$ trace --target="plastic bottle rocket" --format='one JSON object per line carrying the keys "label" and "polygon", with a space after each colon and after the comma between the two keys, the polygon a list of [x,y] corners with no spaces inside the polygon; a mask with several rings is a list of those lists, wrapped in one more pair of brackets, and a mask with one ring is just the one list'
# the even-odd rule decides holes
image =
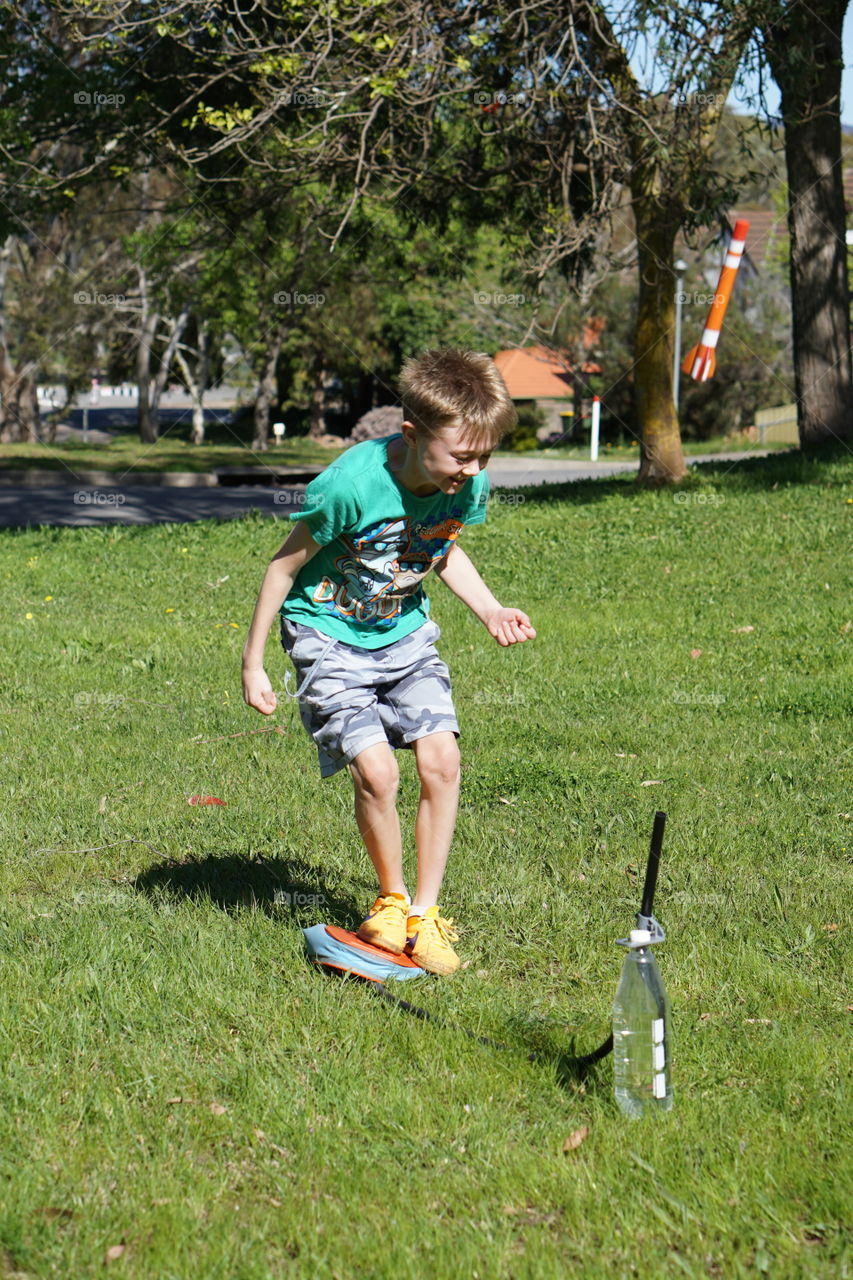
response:
{"label": "plastic bottle rocket", "polygon": [[673,1101],[670,1077],[670,1007],[663,981],[651,947],[666,938],[663,929],[652,913],[666,818],[666,812],[656,811],[641,904],[635,927],[628,938],[617,940],[627,951],[613,1006],[613,1037],[615,1098],[623,1113],[634,1116],[671,1109]]}
{"label": "plastic bottle rocket", "polygon": [[650,945],[654,939],[649,929],[634,929],[624,943],[628,948],[613,1007],[613,1039],[615,1098],[623,1114],[637,1117],[652,1111],[672,1109],[673,1099],[670,1077],[670,1008],[663,981]]}
{"label": "plastic bottle rocket", "polygon": [[697,381],[706,381],[714,375],[716,364],[715,350],[724,318],[744,251],[746,234],[750,225],[748,220],[739,219],[735,224],[717,284],[716,290],[700,343],[693,347],[683,360],[682,371]]}

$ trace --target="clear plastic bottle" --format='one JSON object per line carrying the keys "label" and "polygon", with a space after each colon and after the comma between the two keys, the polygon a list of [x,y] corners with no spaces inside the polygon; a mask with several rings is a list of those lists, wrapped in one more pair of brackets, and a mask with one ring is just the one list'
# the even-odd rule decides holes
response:
{"label": "clear plastic bottle", "polygon": [[640,1116],[650,1111],[669,1110],[673,1104],[669,1062],[670,1008],[663,981],[652,951],[647,945],[652,937],[647,930],[635,929],[630,934],[629,949],[625,959],[613,1007],[614,1070],[616,1102],[625,1115]]}

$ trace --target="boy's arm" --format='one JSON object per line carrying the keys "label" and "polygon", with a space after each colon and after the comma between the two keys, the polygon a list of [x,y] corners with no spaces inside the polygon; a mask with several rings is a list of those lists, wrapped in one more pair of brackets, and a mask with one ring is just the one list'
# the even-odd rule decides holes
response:
{"label": "boy's arm", "polygon": [[272,714],[277,704],[277,699],[264,668],[264,653],[267,636],[278,611],[289,593],[298,572],[321,548],[311,535],[306,524],[301,520],[294,524],[292,531],[270,563],[264,577],[243,651],[243,667],[242,678],[244,701],[265,715]]}
{"label": "boy's arm", "polygon": [[527,615],[519,609],[502,607],[489,589],[468,556],[458,545],[454,545],[436,568],[436,573],[446,586],[471,609],[498,643],[505,647],[535,637],[536,633]]}

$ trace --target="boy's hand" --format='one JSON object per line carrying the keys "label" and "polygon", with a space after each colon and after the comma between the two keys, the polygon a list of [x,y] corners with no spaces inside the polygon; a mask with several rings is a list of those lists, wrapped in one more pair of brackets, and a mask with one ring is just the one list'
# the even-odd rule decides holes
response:
{"label": "boy's hand", "polygon": [[244,700],[247,704],[267,716],[273,713],[277,705],[277,698],[267,674],[263,668],[244,668],[242,678]]}
{"label": "boy's hand", "polygon": [[487,629],[500,645],[504,647],[536,637],[536,631],[532,626],[528,617],[524,612],[518,609],[501,607],[492,613],[485,621]]}

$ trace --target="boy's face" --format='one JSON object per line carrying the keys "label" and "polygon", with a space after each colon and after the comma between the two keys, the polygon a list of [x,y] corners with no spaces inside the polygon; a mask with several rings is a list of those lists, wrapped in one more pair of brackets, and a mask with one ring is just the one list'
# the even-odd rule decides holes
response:
{"label": "boy's face", "polygon": [[402,426],[403,435],[410,452],[410,463],[417,483],[413,491],[425,494],[439,489],[450,494],[458,492],[466,482],[485,468],[491,455],[491,450],[466,437],[465,427],[444,428],[432,436],[419,433],[411,423],[404,422]]}

